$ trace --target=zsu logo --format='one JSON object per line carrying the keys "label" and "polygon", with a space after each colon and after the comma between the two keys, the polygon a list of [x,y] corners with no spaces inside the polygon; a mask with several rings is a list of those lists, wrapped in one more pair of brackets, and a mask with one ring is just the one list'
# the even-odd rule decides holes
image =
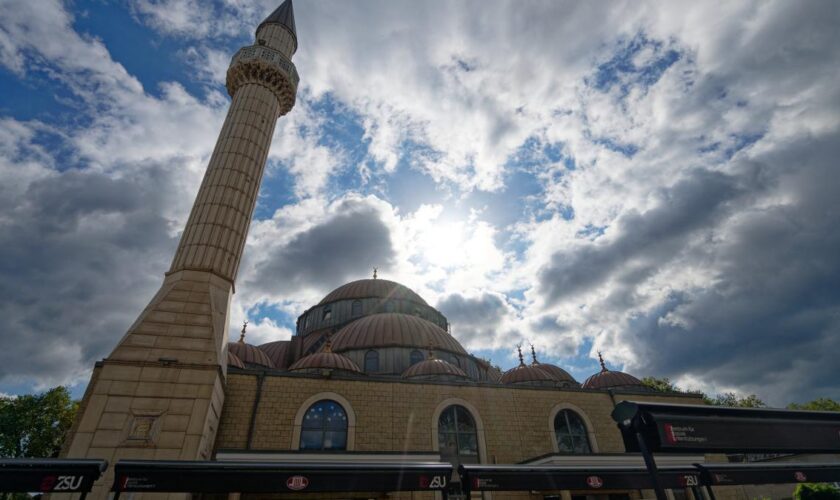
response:
{"label": "zsu logo", "polygon": [[84,476],[45,476],[42,480],[40,487],[40,491],[72,491],[78,489],[81,485]]}
{"label": "zsu logo", "polygon": [[603,481],[600,477],[596,476],[589,476],[586,480],[587,485],[592,488],[601,488],[603,485]]}
{"label": "zsu logo", "polygon": [[699,486],[699,480],[697,476],[693,475],[680,476],[679,481],[680,485],[686,487]]}
{"label": "zsu logo", "polygon": [[421,488],[427,488],[431,489],[438,488],[445,488],[447,483],[446,476],[432,476],[431,480],[426,476],[420,476],[419,481]]}
{"label": "zsu logo", "polygon": [[807,480],[807,476],[802,472],[797,471],[794,475],[795,479],[799,482],[803,482]]}

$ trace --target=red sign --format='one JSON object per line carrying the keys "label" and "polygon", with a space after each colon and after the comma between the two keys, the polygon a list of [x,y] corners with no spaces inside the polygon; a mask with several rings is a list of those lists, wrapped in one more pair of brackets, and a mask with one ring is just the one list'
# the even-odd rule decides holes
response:
{"label": "red sign", "polygon": [[803,473],[798,471],[794,474],[795,479],[799,482],[803,482],[807,480],[807,476]]}
{"label": "red sign", "polygon": [[596,476],[589,476],[586,480],[588,486],[592,488],[601,488],[603,485],[603,481],[600,477]]}
{"label": "red sign", "polygon": [[286,482],[286,486],[291,490],[297,491],[305,489],[309,485],[309,481],[306,477],[297,475],[288,478]]}

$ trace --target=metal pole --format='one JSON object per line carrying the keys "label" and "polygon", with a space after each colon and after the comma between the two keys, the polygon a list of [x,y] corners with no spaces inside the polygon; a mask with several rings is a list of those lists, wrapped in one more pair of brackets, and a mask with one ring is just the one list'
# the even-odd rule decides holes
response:
{"label": "metal pole", "polygon": [[657,500],[668,500],[664,490],[661,486],[659,481],[657,468],[654,458],[647,445],[641,433],[637,431],[636,436],[639,446],[641,452],[652,481]]}
{"label": "metal pole", "polygon": [[706,485],[705,488],[707,492],[709,499],[710,500],[716,500],[715,496],[712,489],[711,485]]}
{"label": "metal pole", "polygon": [[115,491],[114,496],[112,500],[118,500],[120,496],[120,490],[116,490],[118,491]]}
{"label": "metal pole", "polygon": [[85,500],[86,497],[88,492],[86,491],[82,491],[79,500]]}

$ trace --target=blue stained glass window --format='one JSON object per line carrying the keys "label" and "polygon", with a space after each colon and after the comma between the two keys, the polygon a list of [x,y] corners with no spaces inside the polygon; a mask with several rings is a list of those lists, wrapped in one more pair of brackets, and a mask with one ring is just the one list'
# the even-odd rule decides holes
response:
{"label": "blue stained glass window", "polygon": [[348,421],[346,412],[340,404],[332,400],[321,400],[312,405],[304,415],[301,428],[300,449],[313,450],[345,450],[347,445],[347,437]]}

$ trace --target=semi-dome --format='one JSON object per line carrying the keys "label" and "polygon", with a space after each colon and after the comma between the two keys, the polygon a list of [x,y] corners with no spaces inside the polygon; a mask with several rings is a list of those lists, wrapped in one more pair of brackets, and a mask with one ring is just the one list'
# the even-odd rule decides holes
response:
{"label": "semi-dome", "polygon": [[356,373],[361,373],[360,368],[351,360],[345,356],[331,351],[328,345],[324,351],[309,355],[302,358],[293,364],[289,369],[290,371],[311,370],[320,370],[324,369],[333,370],[339,370]]}
{"label": "semi-dome", "polygon": [[449,377],[470,378],[463,370],[449,362],[442,359],[430,358],[414,364],[403,372],[402,377],[407,379],[418,378]]}
{"label": "semi-dome", "polygon": [[265,353],[255,346],[246,343],[242,340],[235,342],[228,343],[228,351],[237,357],[246,365],[257,365],[270,368],[274,368],[273,363]]}
{"label": "semi-dome", "polygon": [[227,366],[233,366],[237,368],[244,369],[245,365],[239,357],[234,354],[228,349],[227,356]]}
{"label": "semi-dome", "polygon": [[601,367],[601,371],[587,378],[582,385],[583,388],[590,389],[628,388],[646,390],[647,388],[638,378],[623,372],[610,370],[607,368],[600,352],[598,352]]}
{"label": "semi-dome", "polygon": [[369,348],[392,347],[411,347],[426,348],[433,344],[436,349],[466,355],[467,353],[457,341],[443,329],[431,322],[415,316],[399,313],[380,313],[363,317],[349,324],[337,332],[333,338],[332,349],[337,352]]}
{"label": "semi-dome", "polygon": [[264,352],[271,361],[274,367],[280,369],[284,369],[288,367],[288,353],[291,342],[286,340],[278,341],[271,342],[258,346],[259,349]]}
{"label": "semi-dome", "polygon": [[372,298],[406,300],[423,305],[428,305],[425,300],[412,290],[401,284],[392,281],[381,279],[363,279],[348,283],[337,288],[331,292],[320,301],[318,305],[322,305],[341,300]]}

